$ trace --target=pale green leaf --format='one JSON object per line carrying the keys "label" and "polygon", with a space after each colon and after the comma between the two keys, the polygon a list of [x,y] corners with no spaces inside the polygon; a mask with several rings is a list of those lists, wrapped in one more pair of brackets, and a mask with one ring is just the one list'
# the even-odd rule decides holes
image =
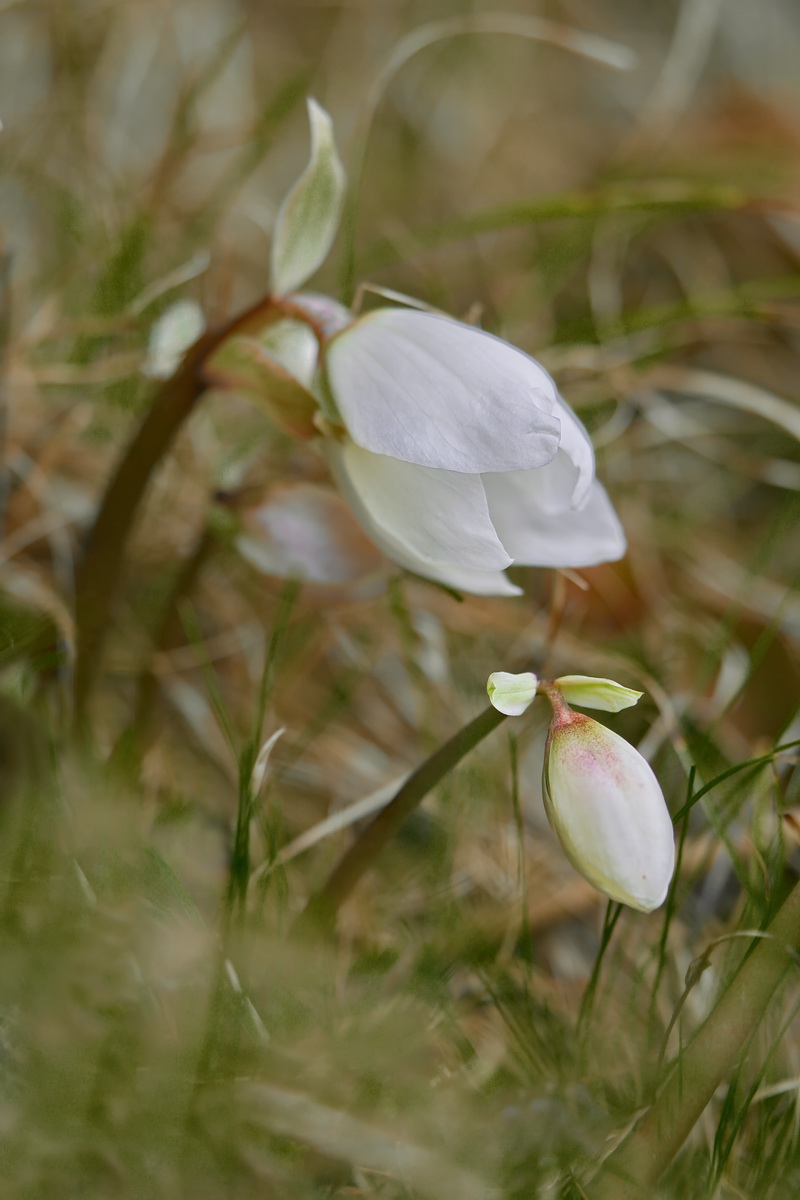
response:
{"label": "pale green leaf", "polygon": [[282,295],[298,289],[320,266],[328,254],[339,224],[345,190],[346,176],[335,146],[331,117],[312,99],[308,99],[308,109],[311,132],[311,152],[307,167],[286,196],[277,217],[273,238],[271,261],[271,283],[274,294]]}
{"label": "pale green leaf", "polygon": [[536,675],[530,672],[516,674],[505,672],[492,672],[487,682],[487,691],[491,704],[503,714],[512,716],[521,715],[529,706],[537,694],[538,680]]}
{"label": "pale green leaf", "polygon": [[568,703],[609,712],[616,712],[636,704],[643,693],[626,687],[610,679],[577,675],[559,677],[553,682]]}

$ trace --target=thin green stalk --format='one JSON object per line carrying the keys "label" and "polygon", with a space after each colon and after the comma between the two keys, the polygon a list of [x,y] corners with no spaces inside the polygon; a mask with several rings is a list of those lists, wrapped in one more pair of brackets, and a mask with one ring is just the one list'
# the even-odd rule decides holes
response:
{"label": "thin green stalk", "polygon": [[521,911],[520,933],[521,949],[520,956],[524,965],[528,981],[533,958],[533,949],[528,897],[525,845],[525,825],[520,796],[519,775],[519,761],[518,740],[511,732],[508,739],[511,775],[511,786],[512,806],[516,828],[518,855],[518,881]]}
{"label": "thin green stalk", "polygon": [[614,931],[623,911],[624,905],[608,900],[598,951],[586,989],[581,1000],[577,1025],[577,1031],[580,1036],[584,1036],[591,1017],[603,962]]}
{"label": "thin green stalk", "polygon": [[513,12],[475,14],[432,21],[413,29],[398,41],[380,66],[368,90],[361,113],[350,162],[348,191],[341,226],[342,251],[341,264],[341,288],[345,302],[349,303],[355,290],[356,268],[356,228],[368,146],[375,115],[393,79],[412,57],[436,43],[467,35],[498,35],[518,37],[543,42],[619,70],[630,69],[636,64],[635,55],[626,47],[603,38],[538,17]]}
{"label": "thin green stalk", "polygon": [[10,279],[11,269],[11,256],[6,248],[0,244],[0,540],[4,535],[6,508],[9,486],[8,468],[5,462],[8,414],[7,409],[7,391],[6,370],[7,348],[10,335],[11,311]]}
{"label": "thin green stalk", "polygon": [[195,652],[197,665],[202,675],[207,697],[218,727],[227,745],[233,760],[239,762],[239,741],[234,721],[206,644],[196,612],[189,598],[185,598],[179,605],[179,613],[187,638]]}
{"label": "thin green stalk", "polygon": [[490,706],[465,726],[434,753],[414,772],[388,804],[365,829],[345,854],[320,891],[310,899],[296,927],[300,932],[309,933],[330,928],[341,905],[348,897],[390,839],[426,796],[458,763],[472,749],[505,720],[505,716]]}
{"label": "thin green stalk", "polygon": [[302,586],[300,579],[290,579],[283,587],[265,656],[260,686],[253,737],[254,752],[257,757],[263,738],[263,730],[268,706],[274,689],[278,660],[288,628],[291,615],[297,602]]}
{"label": "thin green stalk", "polygon": [[250,834],[258,797],[258,787],[254,786],[253,777],[261,746],[267,709],[274,686],[279,653],[282,648],[291,615],[301,587],[299,580],[289,580],[282,592],[270,639],[265,652],[253,736],[245,743],[239,755],[239,774],[237,819],[231,856],[225,912],[225,925],[227,930],[234,916],[241,918],[245,912],[250,875]]}
{"label": "thin green stalk", "polygon": [[119,587],[126,546],[145,491],[155,469],[170,447],[179,430],[208,386],[202,370],[205,360],[226,338],[256,322],[264,324],[280,315],[277,304],[267,296],[219,329],[207,332],[190,348],[176,372],[158,390],[151,406],[109,481],[76,574],[76,655],[74,677],[74,714],[78,728],[85,726],[87,705],[100,669],[103,648],[111,607]]}
{"label": "thin green stalk", "polygon": [[766,930],[766,936],[759,938],[706,1020],[677,1059],[668,1080],[649,1110],[622,1144],[608,1157],[599,1175],[588,1189],[590,1200],[638,1200],[653,1195],[656,1184],[699,1119],[720,1083],[732,1072],[789,969],[794,965],[794,952],[800,941],[800,884],[796,885]]}
{"label": "thin green stalk", "polygon": [[165,654],[179,645],[185,636],[180,608],[184,601],[190,598],[196,582],[218,541],[211,527],[205,527],[192,552],[182,564],[162,615],[161,622],[153,639],[152,655],[137,679],[136,696],[132,729],[144,745],[148,736],[158,691],[158,676],[153,667],[153,659],[160,654]]}
{"label": "thin green stalk", "polygon": [[714,788],[732,776],[751,767],[759,768],[770,763],[780,754],[800,745],[800,738],[792,741],[778,745],[769,753],[749,759],[733,765],[716,776],[692,795],[677,813],[671,817],[675,826],[684,818],[694,805]]}
{"label": "thin green stalk", "polygon": [[[575,191],[517,201],[448,220],[412,231],[413,242],[421,249],[432,249],[444,244],[482,234],[567,219],[596,218],[616,213],[685,214],[708,211],[733,211],[757,205],[757,199],[734,185],[668,181],[627,181],[623,184],[614,183],[589,191]],[[395,240],[383,240],[374,244],[364,253],[364,271],[376,271],[394,262],[401,255]]]}
{"label": "thin green stalk", "polygon": [[[657,966],[651,992],[649,1014],[649,1023],[651,1028],[655,1028],[657,996],[667,959],[667,943],[672,922],[677,910],[677,892],[679,884],[686,838],[688,831],[688,820],[684,818],[679,824],[678,844],[674,871],[664,908],[664,916],[657,949]],[[693,764],[690,769],[687,784],[687,799],[692,797],[697,767]]]}
{"label": "thin green stalk", "polygon": [[226,932],[234,916],[242,917],[245,908],[250,872],[250,829],[255,807],[255,797],[253,793],[252,779],[258,747],[250,740],[243,748],[239,760],[239,775],[237,817],[229,870],[228,886],[225,905],[225,926]]}

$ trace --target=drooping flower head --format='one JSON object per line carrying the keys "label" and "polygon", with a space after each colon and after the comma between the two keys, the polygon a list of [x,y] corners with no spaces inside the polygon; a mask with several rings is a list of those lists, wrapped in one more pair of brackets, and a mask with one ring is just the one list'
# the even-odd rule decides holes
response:
{"label": "drooping flower head", "polygon": [[233,338],[209,366],[212,377],[259,392],[282,426],[299,437],[323,433],[322,445],[336,481],[362,527],[387,556],[413,572],[459,590],[488,595],[516,595],[521,591],[503,573],[513,564],[579,568],[622,557],[625,551],[624,531],[603,488],[595,478],[593,448],[584,427],[559,394],[553,379],[538,362],[504,340],[450,317],[412,307],[381,307],[358,317],[325,296],[297,291],[321,264],[332,242],[342,205],[345,176],[333,142],[331,119],[311,101],[312,148],[310,162],[281,207],[273,237],[272,287],[284,320],[258,337]]}
{"label": "drooping flower head", "polygon": [[538,363],[511,345],[480,330],[440,315],[404,309],[378,309],[339,332],[324,350],[326,380],[346,435],[329,450],[335,473],[360,519],[391,557],[420,574],[464,590],[488,594],[514,594],[518,591],[502,572],[513,563],[547,566],[587,566],[620,557],[625,551],[624,534],[605,492],[594,476],[594,453],[584,428],[560,397],[552,379]]}
{"label": "drooping flower head", "polygon": [[492,704],[506,714],[517,715],[529,706],[538,690],[548,696],[554,709],[544,756],[543,793],[548,819],[571,863],[592,885],[612,899],[648,913],[664,902],[674,870],[674,845],[672,824],[660,785],[647,761],[630,743],[592,718],[572,710],[565,698],[565,693],[584,706],[616,711],[637,701],[640,694],[610,680],[568,675],[551,683],[532,683],[537,677],[499,672],[492,675],[487,688]]}

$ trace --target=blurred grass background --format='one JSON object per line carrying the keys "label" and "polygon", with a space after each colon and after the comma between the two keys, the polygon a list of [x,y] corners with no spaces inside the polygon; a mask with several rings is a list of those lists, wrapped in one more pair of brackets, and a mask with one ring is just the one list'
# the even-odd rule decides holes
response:
{"label": "blurred grass background", "polygon": [[[652,1095],[665,1036],[669,1058],[690,1035],[742,953],[742,942],[721,943],[683,1001],[685,972],[716,937],[760,925],[790,879],[800,811],[800,776],[791,753],[714,789],[688,821],[673,906],[649,917],[624,912],[594,977],[606,904],[565,862],[542,816],[539,781],[546,716],[536,710],[497,731],[425,804],[342,912],[335,942],[310,946],[290,936],[291,923],[353,836],[348,821],[307,848],[293,840],[362,798],[382,794],[480,708],[489,671],[544,662],[548,671],[608,674],[648,693],[638,708],[608,719],[652,761],[674,812],[683,804],[692,765],[699,781],[800,736],[800,406],[800,85],[800,14],[790,0],[556,1],[542,5],[383,0],[0,1],[0,202],[3,468],[0,561],[0,1152],[5,1197],[541,1197],[585,1196],[583,1180]],[[108,475],[154,392],[143,370],[152,323],[178,297],[198,300],[212,326],[254,302],[267,288],[269,233],[278,205],[307,158],[306,94],[331,111],[345,163],[354,161],[370,86],[409,33],[428,22],[508,13],[545,17],[632,48],[639,64],[622,72],[516,35],[480,33],[432,41],[385,82],[370,131],[354,234],[354,279],[404,291],[484,325],[542,359],[594,435],[599,467],[630,536],[626,561],[569,576],[520,569],[523,600],[463,599],[382,568],[363,579],[296,589],[242,561],[208,504],[259,505],[286,482],[325,482],[323,462],[230,392],[206,397],[153,482],[131,547],[94,712],[94,752],[68,737],[75,563]],[[800,1193],[797,990],[794,978],[761,1027],[747,1062],[717,1095],[662,1185],[664,1197],[789,1197]],[[241,770],[267,669],[266,735],[281,729],[252,818],[246,902],[236,921],[223,921]],[[144,687],[151,717],[142,753],[117,754]],[[353,264],[335,251],[313,285],[340,298]],[[155,659],[151,644],[177,585],[181,615]]]}

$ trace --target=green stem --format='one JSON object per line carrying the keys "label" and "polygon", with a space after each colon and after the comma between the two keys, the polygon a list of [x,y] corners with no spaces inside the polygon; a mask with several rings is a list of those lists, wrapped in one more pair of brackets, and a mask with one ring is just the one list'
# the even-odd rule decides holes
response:
{"label": "green stem", "polygon": [[310,899],[298,923],[298,931],[308,933],[330,929],[338,910],[390,839],[436,784],[450,772],[467,753],[505,720],[505,716],[492,707],[488,707],[444,744],[416,770],[387,805],[364,830],[345,854],[320,891]]}
{"label": "green stem", "polygon": [[6,463],[8,414],[7,391],[8,387],[6,373],[11,320],[11,296],[10,291],[11,255],[0,242],[0,541],[4,537],[7,501],[10,490],[10,480]]}
{"label": "green stem", "polygon": [[625,1141],[607,1159],[600,1174],[586,1192],[590,1200],[638,1200],[654,1194],[654,1187],[695,1125],[720,1083],[733,1070],[793,961],[794,948],[800,943],[800,884],[796,885],[768,927],[765,936],[758,940],[709,1015],[680,1056],[659,1096]]}
{"label": "green stem", "polygon": [[190,348],[177,371],[158,390],[151,406],[109,481],[86,544],[84,554],[76,575],[76,655],[74,677],[74,714],[78,728],[85,726],[87,704],[99,672],[111,607],[118,590],[126,546],[139,508],[153,471],[169,449],[179,430],[209,385],[203,376],[203,363],[224,339],[254,324],[262,325],[281,315],[279,303],[267,296],[219,329],[207,332]]}
{"label": "green stem", "polygon": [[142,670],[137,681],[136,696],[132,728],[143,743],[147,742],[159,687],[158,675],[154,669],[155,656],[166,654],[186,640],[180,607],[184,600],[190,597],[198,578],[217,544],[216,536],[210,528],[205,527],[192,552],[180,568],[152,644],[151,657]]}
{"label": "green stem", "polygon": [[[734,211],[759,205],[759,200],[733,185],[667,181],[634,181],[604,186],[592,191],[576,191],[518,201],[455,218],[413,231],[414,244],[422,250],[485,233],[517,228],[570,218],[590,218],[625,212],[685,214],[707,211]],[[401,256],[395,240],[387,239],[374,243],[364,254],[364,270],[373,272],[385,267]]]}

